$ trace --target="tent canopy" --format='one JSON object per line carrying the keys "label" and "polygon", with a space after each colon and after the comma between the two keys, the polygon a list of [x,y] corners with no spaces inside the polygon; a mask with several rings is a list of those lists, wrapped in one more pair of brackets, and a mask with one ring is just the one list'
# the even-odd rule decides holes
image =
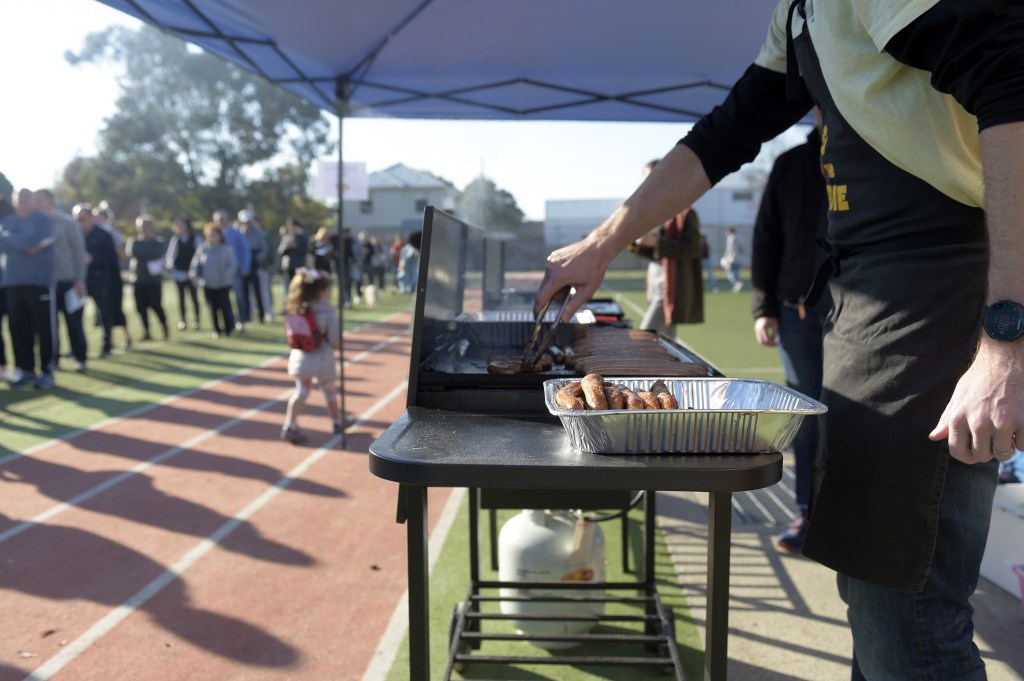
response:
{"label": "tent canopy", "polygon": [[349,117],[372,117],[515,120],[668,121],[694,120],[723,99],[724,92],[753,60],[763,40],[776,0],[390,0],[100,0],[106,4],[170,32],[261,75],[322,108]]}

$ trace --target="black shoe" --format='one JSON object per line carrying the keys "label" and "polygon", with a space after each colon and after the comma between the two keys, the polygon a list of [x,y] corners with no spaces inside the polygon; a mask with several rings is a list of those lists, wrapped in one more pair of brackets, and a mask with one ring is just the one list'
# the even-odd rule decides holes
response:
{"label": "black shoe", "polygon": [[30,387],[35,385],[37,377],[34,373],[32,374],[25,374],[19,379],[10,383],[10,388],[15,389],[20,389]]}
{"label": "black shoe", "polygon": [[54,387],[54,379],[52,373],[42,373],[34,380],[34,385],[37,389],[44,390],[50,389]]}
{"label": "black shoe", "polygon": [[296,445],[300,444],[306,440],[306,438],[297,427],[293,426],[291,427],[282,429],[281,434],[281,439]]}
{"label": "black shoe", "polygon": [[803,549],[807,533],[807,525],[806,517],[802,515],[797,517],[787,530],[776,537],[776,545],[779,549],[793,553],[801,553]]}
{"label": "black shoe", "polygon": [[[140,341],[148,341],[152,340],[151,334],[147,331],[144,331],[140,338]],[[130,348],[130,340],[125,345],[126,350]]]}
{"label": "black shoe", "polygon": [[99,355],[99,358],[104,359],[104,358],[108,358],[112,356],[112,351],[109,349],[103,349]]}

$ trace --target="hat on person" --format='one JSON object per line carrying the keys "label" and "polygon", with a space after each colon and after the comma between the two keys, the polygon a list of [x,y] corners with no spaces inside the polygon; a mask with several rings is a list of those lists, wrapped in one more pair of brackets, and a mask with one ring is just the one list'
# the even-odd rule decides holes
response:
{"label": "hat on person", "polygon": [[249,222],[253,220],[253,212],[247,209],[244,209],[239,211],[237,215],[239,222]]}

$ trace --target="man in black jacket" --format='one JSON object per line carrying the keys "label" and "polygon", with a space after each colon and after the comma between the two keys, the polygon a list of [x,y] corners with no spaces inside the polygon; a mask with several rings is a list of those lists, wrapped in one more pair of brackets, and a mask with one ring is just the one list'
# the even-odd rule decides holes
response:
{"label": "man in black jacket", "polygon": [[[774,165],[768,180],[754,227],[752,267],[754,333],[758,344],[778,347],[787,386],[815,399],[820,397],[822,382],[823,326],[832,299],[826,294],[812,305],[805,307],[804,296],[810,289],[818,263],[825,257],[816,240],[827,236],[827,199],[820,161],[820,112],[814,108],[817,125],[809,134],[806,142],[780,155]],[[793,552],[802,551],[807,529],[807,515],[818,435],[817,418],[805,418],[792,445],[795,457],[797,515],[792,525],[775,539],[779,548]]]}

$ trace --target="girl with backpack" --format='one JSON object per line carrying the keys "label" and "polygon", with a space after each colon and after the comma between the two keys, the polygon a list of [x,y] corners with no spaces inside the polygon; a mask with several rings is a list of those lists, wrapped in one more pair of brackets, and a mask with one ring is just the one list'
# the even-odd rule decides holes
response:
{"label": "girl with backpack", "polygon": [[340,412],[337,385],[338,378],[335,351],[340,348],[340,321],[330,301],[330,279],[326,272],[302,267],[298,269],[290,282],[286,305],[285,325],[290,349],[287,373],[295,378],[295,389],[288,403],[281,438],[293,444],[299,444],[306,439],[298,426],[297,421],[314,383],[318,385],[324,396],[328,410],[333,422],[333,433],[341,433],[344,427]]}

